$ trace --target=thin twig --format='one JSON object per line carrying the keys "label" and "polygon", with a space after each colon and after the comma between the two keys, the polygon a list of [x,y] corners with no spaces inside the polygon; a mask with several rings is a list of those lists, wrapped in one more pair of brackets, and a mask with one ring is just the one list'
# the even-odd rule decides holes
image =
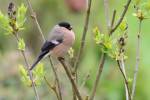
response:
{"label": "thin twig", "polygon": [[[101,75],[101,74],[103,70],[105,60],[106,54],[104,53],[102,53],[100,61],[99,68],[96,75],[96,79],[93,86],[91,94],[89,98],[89,100],[93,100],[96,93],[97,88]],[[111,29],[109,15],[109,7],[108,0],[103,0],[104,4],[104,10],[107,24],[108,35],[111,31],[110,32]]]}
{"label": "thin twig", "polygon": [[85,77],[82,83],[81,84],[80,89],[83,88],[90,76],[90,72],[88,72]]}
{"label": "thin twig", "polygon": [[61,89],[60,83],[58,77],[57,73],[55,69],[51,59],[49,55],[49,60],[52,67],[52,69],[54,73],[57,84],[58,89],[59,99],[62,100]]}
{"label": "thin twig", "polygon": [[[125,66],[123,58],[121,58],[120,64],[123,72],[127,80],[126,70],[125,72]],[[125,83],[125,88],[126,96],[126,100],[130,100],[128,99],[131,98],[129,92],[128,93],[128,88],[126,87],[128,87]]]}
{"label": "thin twig", "polygon": [[124,9],[120,17],[120,18],[117,23],[111,31],[111,33],[115,31],[118,27],[124,18],[125,15],[132,0],[128,0],[126,6],[125,4]]}
{"label": "thin twig", "polygon": [[34,91],[36,95],[36,100],[40,100],[39,97],[39,95],[38,95],[36,87],[34,82],[33,79],[32,73],[29,68],[30,68],[30,67],[27,61],[27,56],[26,58],[25,53],[26,52],[22,51],[21,52],[24,58],[27,68],[29,75],[30,79],[32,82],[32,86],[34,89]]}
{"label": "thin twig", "polygon": [[57,92],[56,85],[54,86],[51,85],[48,81],[45,75],[44,78],[44,79],[46,83],[49,88],[50,91],[50,89],[53,90],[56,95],[57,99],[60,100],[59,98],[59,94]]}
{"label": "thin twig", "polygon": [[74,90],[72,86],[73,96],[73,100],[77,100],[75,91]]}
{"label": "thin twig", "polygon": [[136,63],[134,73],[133,83],[132,88],[132,92],[131,97],[133,100],[133,98],[135,94],[136,84],[137,76],[139,67],[140,55],[140,42],[141,28],[142,20],[140,20],[139,23],[139,28],[137,36],[137,42],[136,55]]}
{"label": "thin twig", "polygon": [[74,88],[74,90],[79,100],[82,100],[82,98],[78,89],[77,85],[74,80],[70,71],[69,70],[68,66],[66,66],[66,64],[64,60],[64,58],[58,58],[58,59],[64,68],[69,79],[71,83],[73,88]]}
{"label": "thin twig", "polygon": [[[42,36],[43,42],[43,44],[46,40],[44,36],[41,28],[37,19],[36,13],[34,11],[31,4],[30,0],[26,0],[27,4],[28,4],[31,17],[33,18],[36,25],[39,31],[41,36]],[[62,100],[61,92],[59,78],[58,80],[58,76],[53,65],[50,57],[49,58],[50,62],[53,72],[55,76],[56,82],[57,80],[58,89],[60,100]]]}
{"label": "thin twig", "polygon": [[[75,78],[77,78],[75,73],[71,72],[72,76],[74,80],[75,84],[77,84],[77,79]],[[73,98],[73,100],[77,100],[76,96],[76,92],[74,91],[74,87],[72,86]],[[71,71],[71,70],[70,69],[70,71]]]}
{"label": "thin twig", "polygon": [[108,31],[110,30],[111,26],[109,15],[109,5],[108,0],[103,0],[104,4],[104,8],[105,12],[104,10],[105,14],[105,16],[106,18],[105,17],[106,20]]}
{"label": "thin twig", "polygon": [[[32,87],[34,91],[36,100],[40,100],[39,97],[35,84],[33,80],[33,76],[31,71],[30,70],[30,66],[27,60],[27,56],[26,58],[25,53],[24,51],[20,51],[24,59],[26,66],[27,72],[28,70],[29,77],[31,81]],[[15,35],[14,35],[18,44],[19,41],[19,38],[17,34]]]}
{"label": "thin twig", "polygon": [[106,58],[105,54],[102,54],[99,66],[99,68],[96,75],[96,79],[93,86],[91,94],[89,98],[89,100],[93,100],[96,92],[99,81],[100,77],[101,77],[101,73],[102,73],[105,60],[105,56]]}
{"label": "thin twig", "polygon": [[[122,58],[120,62],[122,68],[122,72],[123,71],[126,78],[127,80],[127,75],[126,74],[124,61]],[[125,83],[125,90],[126,96],[126,100],[129,100],[129,95],[127,85]]]}
{"label": "thin twig", "polygon": [[[113,13],[111,24],[111,30],[113,28],[115,20],[116,14],[116,10],[114,10]],[[111,35],[111,34],[110,33],[110,35]]]}
{"label": "thin twig", "polygon": [[120,72],[121,72],[124,79],[125,85],[128,93],[128,97],[126,97],[130,100],[131,100],[130,89],[128,83],[128,81],[124,72],[122,68],[123,68],[124,64],[122,61],[117,60],[117,62]]}
{"label": "thin twig", "polygon": [[35,24],[36,24],[41,36],[42,36],[42,38],[44,41],[42,42],[45,42],[45,37],[44,36],[41,28],[37,19],[36,13],[34,11],[31,4],[30,0],[25,0],[27,3],[28,4],[31,17],[34,19]]}
{"label": "thin twig", "polygon": [[78,66],[81,56],[82,55],[85,44],[86,35],[88,30],[89,22],[90,13],[91,9],[92,0],[89,0],[87,13],[86,14],[85,22],[83,32],[80,46],[78,54],[77,53],[77,58],[75,60],[73,68],[75,68],[74,71],[76,72],[78,68]]}
{"label": "thin twig", "polygon": [[[101,76],[102,70],[103,69],[104,63],[105,62],[105,56],[107,56],[104,54],[101,56],[101,59],[102,61],[101,60],[100,66],[97,74],[96,80],[94,84],[94,86],[92,90],[92,93],[89,100],[93,100],[94,99],[94,96],[96,92],[97,85]],[[123,11],[122,15],[121,15],[120,19],[118,20],[118,22],[116,25],[113,29],[112,28],[109,34],[112,35],[112,33],[114,32],[121,23],[126,13],[130,3],[131,3],[131,0],[128,0],[124,10]],[[114,23],[113,20],[115,19],[113,18],[112,22]],[[114,17],[115,17],[115,16]],[[107,25],[108,26],[108,25]]]}

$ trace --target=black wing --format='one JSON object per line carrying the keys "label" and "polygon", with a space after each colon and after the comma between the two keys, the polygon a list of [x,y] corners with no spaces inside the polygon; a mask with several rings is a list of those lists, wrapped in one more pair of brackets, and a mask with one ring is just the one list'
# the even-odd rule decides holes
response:
{"label": "black wing", "polygon": [[[46,51],[44,50],[48,51],[46,50],[52,50],[53,48],[61,43],[62,43],[63,40],[59,39],[59,40],[50,41],[46,41],[43,46],[42,45],[41,51]],[[54,43],[54,41],[55,41],[55,42]]]}
{"label": "black wing", "polygon": [[49,50],[53,49],[56,45],[54,43],[46,41],[43,45],[41,49],[41,51]]}
{"label": "black wing", "polygon": [[41,49],[41,53],[39,55],[37,59],[31,67],[30,70],[32,70],[39,62],[45,55],[49,53],[49,51],[53,49],[53,48],[63,42],[61,41],[63,40],[56,40],[54,41],[46,41],[43,45]]}
{"label": "black wing", "polygon": [[32,65],[30,69],[31,71],[41,60],[49,51],[48,50],[46,51],[41,52],[37,59]]}

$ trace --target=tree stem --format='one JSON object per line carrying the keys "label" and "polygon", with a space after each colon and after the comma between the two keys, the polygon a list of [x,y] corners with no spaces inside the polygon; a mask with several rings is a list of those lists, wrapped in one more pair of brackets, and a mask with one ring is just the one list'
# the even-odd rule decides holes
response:
{"label": "tree stem", "polygon": [[[30,14],[34,21],[37,27],[37,29],[38,29],[43,40],[43,44],[46,40],[43,34],[42,30],[38,21],[37,18],[36,14],[33,9],[31,4],[30,0],[25,0],[27,3],[29,7]],[[62,100],[61,92],[59,78],[58,80],[58,76],[53,65],[50,57],[49,56],[49,60],[54,74],[56,81],[57,81],[58,89],[60,100]]]}
{"label": "tree stem", "polygon": [[96,75],[96,79],[93,86],[91,94],[89,98],[89,100],[93,100],[96,92],[97,88],[101,75],[101,73],[102,73],[105,60],[105,56],[107,55],[103,54],[102,54],[100,62],[98,71]]}
{"label": "tree stem", "polygon": [[114,32],[118,27],[124,18],[125,15],[132,0],[128,0],[125,6],[124,5],[124,9],[122,13],[120,18],[117,23],[111,31],[112,32]]}
{"label": "tree stem", "polygon": [[48,81],[46,77],[44,75],[44,79],[46,83],[49,88],[49,89],[53,90],[56,95],[57,99],[60,100],[59,94],[57,92],[56,85],[54,86],[51,85]]}
{"label": "tree stem", "polygon": [[64,60],[64,58],[59,57],[58,59],[64,68],[64,70],[65,70],[68,77],[70,81],[75,92],[79,100],[82,100],[82,98],[78,89],[77,85],[74,80],[70,71]]}
{"label": "tree stem", "polygon": [[139,23],[139,25],[137,37],[137,42],[136,55],[136,63],[134,73],[133,81],[132,88],[132,92],[131,96],[132,100],[133,100],[135,94],[136,84],[138,71],[139,67],[140,57],[140,42],[141,28],[142,20],[140,20]]}
{"label": "tree stem", "polygon": [[128,81],[126,76],[124,67],[124,63],[123,58],[120,62],[120,60],[117,60],[117,62],[120,72],[121,72],[124,79],[125,84],[126,96],[126,100],[131,100],[130,87],[129,89]]}
{"label": "tree stem", "polygon": [[53,63],[50,56],[49,55],[49,60],[52,67],[52,69],[54,73],[57,84],[58,92],[59,96],[59,100],[62,100],[61,89],[60,83],[58,77],[56,70],[54,67]]}
{"label": "tree stem", "polygon": [[[27,72],[28,70],[29,77],[31,81],[33,90],[34,91],[36,100],[40,100],[39,97],[35,84],[33,80],[33,76],[31,71],[30,70],[30,66],[27,60],[27,56],[26,58],[25,53],[24,51],[20,51],[24,59],[26,66]],[[19,41],[19,38],[17,33],[14,35],[18,44]]]}
{"label": "tree stem", "polygon": [[73,66],[75,73],[77,71],[79,62],[82,54],[83,52],[83,48],[84,50],[86,36],[88,29],[89,24],[89,20],[91,8],[92,0],[89,0],[87,13],[86,14],[85,22],[83,32],[80,46],[79,51],[77,55],[77,58],[75,59],[74,66]]}

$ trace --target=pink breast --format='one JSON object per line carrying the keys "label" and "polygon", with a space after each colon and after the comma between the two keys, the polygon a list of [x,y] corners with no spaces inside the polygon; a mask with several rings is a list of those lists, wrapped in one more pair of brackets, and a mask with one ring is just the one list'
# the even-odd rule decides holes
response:
{"label": "pink breast", "polygon": [[52,55],[56,57],[62,57],[66,54],[70,47],[71,46],[67,46],[63,44],[61,44],[57,46],[52,50]]}

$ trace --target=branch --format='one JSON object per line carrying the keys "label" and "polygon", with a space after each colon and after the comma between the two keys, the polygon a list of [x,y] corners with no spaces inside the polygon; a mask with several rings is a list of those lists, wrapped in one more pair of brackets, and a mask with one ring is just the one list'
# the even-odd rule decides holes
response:
{"label": "branch", "polygon": [[54,73],[57,84],[59,96],[59,99],[62,100],[61,89],[60,84],[57,73],[55,69],[51,59],[49,55],[49,60],[52,67],[52,69]]}
{"label": "branch", "polygon": [[[96,92],[96,90],[99,80],[100,79],[104,64],[105,60],[105,56],[107,55],[103,54],[102,53],[101,60],[98,72],[96,78],[93,89],[92,88],[92,93],[89,100],[93,100]],[[122,21],[126,13],[128,8],[131,1],[132,0],[128,0],[124,10],[119,20],[118,19],[118,23],[116,25],[113,29],[111,27],[111,30],[109,34],[110,34],[110,37],[114,31],[115,31]],[[113,26],[114,21],[116,13],[116,11],[114,11],[112,20],[111,23],[112,21],[111,25]],[[105,6],[105,9],[109,6],[107,6],[105,5],[107,4],[103,5]],[[109,11],[107,10],[105,10],[105,11]],[[106,3],[107,3],[108,2],[104,2]],[[109,12],[104,12],[107,13]],[[109,26],[108,24],[107,26]]]}
{"label": "branch", "polygon": [[131,0],[128,0],[126,6],[125,4],[124,9],[122,13],[120,18],[117,23],[111,31],[111,33],[115,31],[118,27],[124,18],[125,15],[131,2]]}
{"label": "branch", "polygon": [[[104,53],[103,52],[100,60],[99,68],[98,71],[96,75],[96,79],[93,86],[91,94],[89,98],[89,100],[93,100],[96,93],[97,88],[101,75],[101,74],[103,70],[105,60],[106,54]],[[111,28],[110,24],[109,13],[108,9],[109,7],[108,0],[103,0],[104,2],[104,10],[107,24],[108,33],[110,33]]]}
{"label": "branch", "polygon": [[41,36],[42,36],[43,42],[45,42],[45,38],[43,34],[42,30],[37,19],[36,13],[34,11],[31,4],[30,0],[24,0],[27,2],[29,9],[31,17],[33,18],[36,25],[39,31]]}
{"label": "branch", "polygon": [[61,89],[60,84],[57,73],[55,69],[50,56],[49,55],[49,60],[52,67],[52,69],[54,73],[56,82],[57,82],[58,91],[59,95],[59,99],[62,100]]}
{"label": "branch", "polygon": [[100,79],[103,68],[105,60],[106,55],[103,53],[101,57],[101,58],[98,71],[96,75],[96,79],[93,86],[91,94],[89,98],[89,100],[93,100],[95,95],[96,91],[99,81],[99,79]]}
{"label": "branch", "polygon": [[[78,74],[73,73],[72,70],[70,70],[75,83],[76,84],[77,84],[77,80],[76,77],[77,79],[76,75]],[[77,100],[76,96],[76,92],[74,91],[74,87],[72,86],[73,98],[73,100]]]}
{"label": "branch", "polygon": [[[120,64],[123,72],[127,80],[126,70],[125,72],[125,66],[123,58],[121,58]],[[125,85],[125,90],[126,96],[126,100],[129,100],[130,93],[129,95],[128,90],[126,83]],[[130,98],[131,98],[131,97],[130,96]]]}
{"label": "branch", "polygon": [[106,20],[108,31],[109,31],[111,27],[110,23],[109,12],[109,5],[108,0],[103,0],[104,4],[104,8],[105,12],[104,10],[105,14]]}
{"label": "branch", "polygon": [[86,75],[82,83],[81,84],[80,88],[83,88],[86,83],[90,77],[90,70]]}
{"label": "branch", "polygon": [[[25,53],[24,51],[20,51],[24,59],[26,66],[27,72],[28,70],[29,77],[31,81],[32,87],[34,91],[36,100],[40,100],[39,97],[35,84],[33,80],[33,76],[31,71],[30,70],[30,66],[27,60],[27,56],[26,58]],[[15,35],[14,35],[16,39],[17,42],[19,42],[19,38],[17,34]]]}
{"label": "branch", "polygon": [[76,95],[76,94],[73,87],[72,86],[73,96],[72,100],[77,100]]}
{"label": "branch", "polygon": [[[43,44],[46,40],[44,36],[41,28],[37,19],[36,13],[34,11],[30,2],[30,0],[26,0],[27,4],[28,4],[31,17],[33,18],[36,25],[39,31],[41,36],[42,36],[43,42]],[[52,63],[50,56],[49,57],[50,63],[55,77],[56,81],[57,81],[58,89],[60,100],[62,100],[61,92],[59,78],[58,80],[58,76]]]}
{"label": "branch", "polygon": [[57,92],[56,85],[54,86],[51,85],[48,81],[46,77],[44,75],[44,79],[46,83],[49,88],[49,89],[53,90],[56,95],[57,99],[60,100],[59,95]]}
{"label": "branch", "polygon": [[[113,13],[111,24],[111,30],[113,28],[115,20],[116,14],[116,10],[114,10]],[[110,35],[111,35],[111,34],[110,33]]]}
{"label": "branch", "polygon": [[142,20],[140,20],[139,23],[139,28],[137,36],[137,42],[136,55],[136,63],[134,73],[134,77],[133,81],[132,90],[131,98],[133,99],[135,93],[136,83],[138,71],[139,67],[140,55],[140,42],[141,28]]}
{"label": "branch", "polygon": [[58,59],[64,68],[69,79],[76,94],[79,100],[82,100],[82,98],[79,92],[77,85],[74,80],[70,71],[69,70],[69,69],[66,65],[65,60],[64,62],[64,58],[59,57]]}
{"label": "branch", "polygon": [[77,59],[76,57],[73,68],[75,68],[74,71],[76,72],[78,68],[79,60],[80,62],[81,55],[83,52],[83,51],[85,44],[86,35],[88,30],[89,20],[90,15],[91,7],[92,0],[89,0],[88,9],[86,15],[84,27],[82,37],[80,46],[79,51],[77,55]]}
{"label": "branch", "polygon": [[121,72],[124,79],[125,84],[125,88],[128,93],[126,93],[126,100],[131,100],[130,89],[128,83],[127,77],[126,76],[124,68],[123,70],[124,66],[124,62],[122,58],[121,62],[120,60],[117,60],[117,62],[120,72]]}
{"label": "branch", "polygon": [[26,58],[25,53],[26,52],[22,51],[21,52],[24,58],[27,68],[31,82],[32,82],[32,86],[36,95],[36,100],[40,100],[39,97],[38,92],[37,94],[37,90],[35,86],[35,82],[34,84],[32,73],[29,68],[30,68],[30,67],[27,61],[27,56]]}

